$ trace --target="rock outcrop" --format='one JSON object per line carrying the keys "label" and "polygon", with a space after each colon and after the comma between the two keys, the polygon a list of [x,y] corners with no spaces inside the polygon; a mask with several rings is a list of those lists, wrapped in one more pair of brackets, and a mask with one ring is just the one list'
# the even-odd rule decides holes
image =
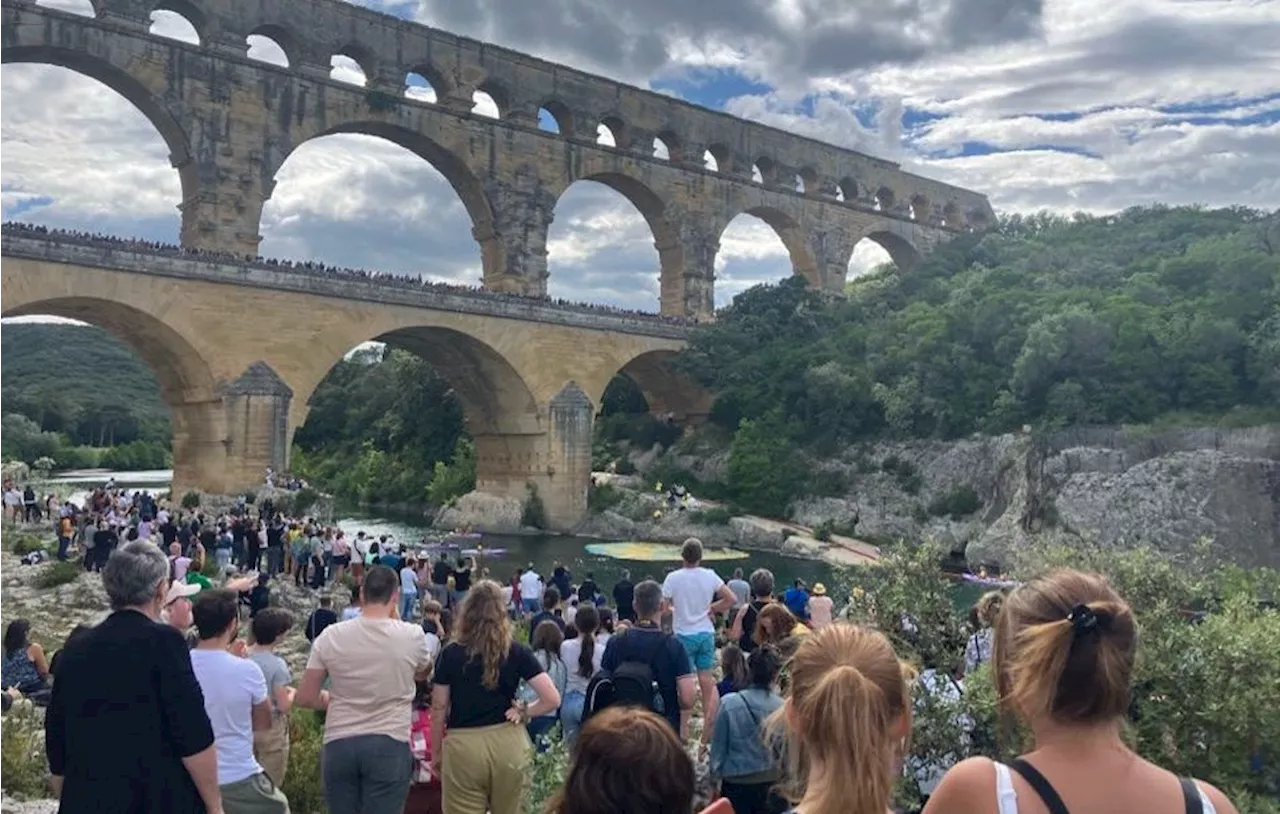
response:
{"label": "rock outcrop", "polygon": [[434,518],[434,525],[438,528],[450,529],[465,528],[492,533],[519,533],[522,529],[522,519],[524,512],[524,503],[517,498],[500,496],[474,491],[458,497],[456,502],[439,510]]}
{"label": "rock outcrop", "polygon": [[[792,506],[791,521],[814,528],[822,524],[869,541],[934,538],[943,541],[974,564],[1000,565],[1009,562],[1011,552],[1033,540],[1089,541],[1112,547],[1147,543],[1175,555],[1189,550],[1200,538],[1209,539],[1221,556],[1247,566],[1280,566],[1280,424],[1243,429],[1193,429],[1157,433],[1115,429],[1086,429],[967,438],[951,442],[921,441],[851,446],[832,458],[812,461],[819,478],[831,483],[828,496],[804,496]],[[646,463],[669,470],[679,470],[688,457],[673,451]],[[724,470],[724,453],[699,465],[698,476]]]}

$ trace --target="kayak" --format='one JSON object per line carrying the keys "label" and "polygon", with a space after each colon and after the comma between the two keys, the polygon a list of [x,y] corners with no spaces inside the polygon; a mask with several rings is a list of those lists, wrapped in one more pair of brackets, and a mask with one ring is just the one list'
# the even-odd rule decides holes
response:
{"label": "kayak", "polygon": [[485,548],[481,549],[464,549],[459,552],[465,556],[500,556],[506,554],[509,549],[503,548]]}
{"label": "kayak", "polygon": [[455,533],[447,534],[444,539],[449,540],[470,540],[481,539],[483,535],[478,532],[469,532],[467,533]]}

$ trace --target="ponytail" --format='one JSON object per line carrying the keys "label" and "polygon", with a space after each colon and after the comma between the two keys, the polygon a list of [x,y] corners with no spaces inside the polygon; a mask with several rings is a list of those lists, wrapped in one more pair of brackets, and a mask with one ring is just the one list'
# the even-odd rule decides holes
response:
{"label": "ponytail", "polygon": [[[788,702],[771,716],[766,727],[775,733],[780,727],[788,728],[789,775],[797,784],[787,792],[791,801],[812,814],[881,814],[890,808],[895,778],[891,769],[892,756],[903,731],[910,731],[910,717],[906,685],[901,666],[883,634],[838,622],[805,637],[791,662],[792,693]],[[809,785],[809,772],[820,763],[824,772],[822,786]]]}
{"label": "ponytail", "polygon": [[589,604],[581,607],[574,618],[574,625],[580,634],[581,650],[578,662],[578,671],[580,676],[584,678],[591,678],[594,672],[595,635],[599,622],[598,613],[594,606]]}
{"label": "ponytail", "polygon": [[1070,723],[1101,722],[1126,715],[1130,704],[1130,686],[1136,651],[1137,628],[1131,609],[1100,576],[1062,569],[1026,583],[1009,597],[997,621],[993,658],[1000,703],[1006,717],[1047,717]]}

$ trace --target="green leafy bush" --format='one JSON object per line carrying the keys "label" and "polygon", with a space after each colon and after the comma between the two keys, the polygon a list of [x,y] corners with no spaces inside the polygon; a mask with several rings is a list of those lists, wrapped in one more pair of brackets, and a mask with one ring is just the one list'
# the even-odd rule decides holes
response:
{"label": "green leafy bush", "polygon": [[11,532],[12,538],[10,544],[10,549],[13,554],[21,556],[37,550],[49,550],[50,544],[39,537],[32,534],[16,532]]}
{"label": "green leafy bush", "polygon": [[200,495],[195,491],[187,491],[183,496],[181,502],[182,509],[194,509],[200,506]]}
{"label": "green leafy bush", "polygon": [[529,785],[526,796],[524,810],[526,814],[543,814],[546,804],[563,784],[570,764],[570,747],[562,738],[560,728],[556,727],[547,736],[547,750],[532,755]]}
{"label": "green leafy bush", "polygon": [[295,708],[290,715],[290,755],[285,777],[281,787],[289,801],[290,810],[296,814],[324,814],[327,810],[324,804],[320,765],[323,737],[324,718],[322,714],[313,710]]}
{"label": "green leafy bush", "polygon": [[5,792],[18,798],[33,799],[46,796],[46,786],[49,772],[44,749],[44,730],[42,716],[38,715],[29,701],[22,700],[16,703],[4,717],[0,730],[0,778]]}
{"label": "green leafy bush", "polygon": [[49,565],[39,574],[34,582],[35,586],[40,589],[49,589],[73,582],[82,574],[86,573],[81,563],[75,560],[56,562]]}
{"label": "green leafy bush", "polygon": [[315,506],[320,496],[318,491],[309,487],[304,487],[293,493],[293,501],[292,508],[295,516],[304,516]]}
{"label": "green leafy bush", "polygon": [[963,484],[945,493],[938,496],[928,505],[928,513],[933,516],[948,516],[956,520],[976,512],[982,504],[980,499],[973,487],[967,484]]}
{"label": "green leafy bush", "polygon": [[[1014,575],[1024,577],[1060,564],[1104,573],[1134,609],[1141,632],[1140,656],[1134,678],[1136,719],[1128,727],[1133,747],[1141,754],[1175,772],[1197,776],[1221,786],[1245,812],[1272,814],[1280,781],[1280,770],[1268,745],[1280,743],[1280,705],[1276,704],[1276,678],[1280,673],[1280,612],[1259,602],[1280,597],[1280,572],[1268,569],[1243,570],[1200,555],[1194,562],[1174,564],[1168,556],[1147,548],[1123,553],[1090,547],[1062,548],[1032,547],[1020,552]],[[931,663],[943,671],[961,663],[967,631],[954,603],[954,585],[944,578],[937,566],[945,551],[932,545],[887,555],[882,567],[858,570],[848,615],[885,631],[903,658],[919,666]],[[1006,760],[1030,745],[1018,731],[999,737],[994,691],[987,669],[965,678],[965,693],[959,711],[970,715],[977,726],[969,746],[963,748],[954,720],[956,707],[926,707],[916,717],[912,737],[912,753],[924,757],[981,754]],[[909,803],[917,796],[910,777],[901,791],[902,802]],[[1189,624],[1187,612],[1196,608],[1207,613],[1202,624]],[[1260,754],[1263,768],[1256,772],[1250,762]],[[903,627],[904,615],[913,621],[910,631]]]}
{"label": "green leafy bush", "polygon": [[834,523],[829,520],[824,520],[813,528],[813,535],[815,539],[826,542],[831,540],[834,533]]}
{"label": "green leafy bush", "polygon": [[428,501],[437,505],[446,505],[452,500],[474,490],[476,479],[476,455],[474,442],[467,437],[459,440],[452,457],[448,463],[437,461],[426,493]]}
{"label": "green leafy bush", "polygon": [[592,485],[588,492],[588,506],[591,511],[600,512],[612,509],[619,505],[626,497],[625,491],[609,484]]}

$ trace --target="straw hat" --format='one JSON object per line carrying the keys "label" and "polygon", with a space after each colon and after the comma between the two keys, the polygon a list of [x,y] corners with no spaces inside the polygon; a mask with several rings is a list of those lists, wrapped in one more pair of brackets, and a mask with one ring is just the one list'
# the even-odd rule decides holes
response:
{"label": "straw hat", "polygon": [[820,582],[815,583],[812,593],[817,596],[822,596],[826,594],[826,589],[824,584]]}

